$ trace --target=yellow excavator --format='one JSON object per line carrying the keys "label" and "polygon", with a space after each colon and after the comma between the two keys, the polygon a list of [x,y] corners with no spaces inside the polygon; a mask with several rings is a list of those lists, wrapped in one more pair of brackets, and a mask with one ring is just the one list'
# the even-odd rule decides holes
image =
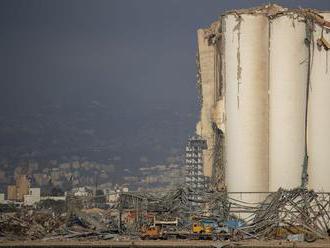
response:
{"label": "yellow excavator", "polygon": [[213,232],[213,228],[210,226],[202,224],[204,223],[199,222],[195,222],[194,224],[193,222],[192,229],[192,233],[196,234],[200,234],[204,233],[207,234],[211,234]]}

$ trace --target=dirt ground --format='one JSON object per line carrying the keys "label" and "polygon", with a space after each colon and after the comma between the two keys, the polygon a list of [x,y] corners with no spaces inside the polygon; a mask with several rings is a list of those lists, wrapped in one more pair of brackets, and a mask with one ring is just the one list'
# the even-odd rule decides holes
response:
{"label": "dirt ground", "polygon": [[157,247],[161,248],[172,247],[184,248],[191,247],[195,248],[200,247],[228,248],[231,247],[242,247],[246,248],[250,247],[265,248],[272,248],[276,247],[289,248],[330,248],[330,240],[325,241],[325,240],[313,242],[313,243],[300,242],[278,241],[262,241],[252,240],[237,242],[225,242],[203,241],[185,241],[181,240],[165,241],[156,240],[154,241],[55,241],[22,241],[20,242],[16,241],[12,241],[0,242],[0,247],[58,247],[56,248],[69,247],[89,248],[98,247],[110,247],[114,248],[127,247],[131,248],[134,247]]}

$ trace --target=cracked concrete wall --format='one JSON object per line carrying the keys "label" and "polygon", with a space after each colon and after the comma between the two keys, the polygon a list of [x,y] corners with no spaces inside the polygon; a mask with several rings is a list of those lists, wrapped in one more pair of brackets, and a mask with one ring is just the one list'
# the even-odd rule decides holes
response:
{"label": "cracked concrete wall", "polygon": [[291,189],[300,186],[305,153],[305,119],[306,91],[308,76],[308,47],[305,42],[306,34],[306,25],[303,18],[291,13],[276,17],[270,21],[270,66],[269,89],[270,104],[269,113],[269,133],[270,137],[269,146],[269,191],[276,191],[281,187],[287,189]]}
{"label": "cracked concrete wall", "polygon": [[[217,36],[220,25],[219,21],[212,24],[210,28],[206,29],[199,29],[197,33],[198,43],[198,57],[200,88],[201,109],[200,116],[200,120],[196,127],[196,132],[205,139],[206,139],[208,148],[203,152],[204,168],[204,175],[213,178],[220,174],[221,160],[222,157],[216,149],[219,142],[217,140],[217,129],[221,129],[224,133],[224,99],[222,91],[223,91],[221,80],[221,59],[220,48],[221,44]],[[223,180],[218,181],[216,184],[223,184]]]}
{"label": "cracked concrete wall", "polygon": [[[223,17],[224,65],[224,79],[226,99],[225,101],[226,123],[225,143],[226,145],[226,183],[228,192],[263,192],[268,191],[268,97],[267,93],[268,89],[268,59],[269,53],[268,44],[269,38],[267,17],[263,15],[235,14],[230,14]],[[241,200],[249,202],[258,202],[263,199],[263,196],[256,194],[246,194],[239,196]]]}
{"label": "cracked concrete wall", "polygon": [[200,72],[201,88],[201,92],[202,94],[201,99],[202,106],[201,104],[200,121],[197,127],[197,133],[207,141],[207,149],[203,151],[204,175],[210,177],[212,176],[213,156],[214,143],[215,139],[215,135],[212,126],[212,113],[213,107],[216,101],[216,86],[215,79],[216,81],[215,70],[215,61],[216,51],[214,46],[209,44],[207,39],[205,37],[205,33],[203,29],[199,29],[197,33],[198,39],[198,48]]}
{"label": "cracked concrete wall", "polygon": [[[330,182],[329,178],[330,172],[330,154],[329,150],[330,144],[330,60],[330,50],[319,42],[322,38],[330,44],[330,29],[327,29],[317,24],[314,24],[315,32],[313,32],[312,39],[313,44],[311,47],[311,69],[309,93],[308,143],[309,159],[308,173],[309,175],[309,188],[318,191],[330,192]],[[330,19],[330,12],[321,14],[328,22]]]}

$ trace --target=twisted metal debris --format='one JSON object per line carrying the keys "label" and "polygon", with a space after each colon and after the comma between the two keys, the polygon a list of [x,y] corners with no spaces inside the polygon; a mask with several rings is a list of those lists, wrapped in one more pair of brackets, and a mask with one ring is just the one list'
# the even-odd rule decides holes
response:
{"label": "twisted metal debris", "polygon": [[[249,203],[241,201],[224,191],[209,191],[197,192],[202,197],[197,200],[189,199],[190,189],[186,187],[180,187],[174,190],[153,192],[121,192],[117,205],[112,209],[105,210],[99,209],[84,209],[55,214],[48,210],[22,210],[18,212],[0,213],[0,237],[14,238],[16,237],[38,239],[68,239],[77,238],[100,239],[111,239],[120,233],[120,237],[137,237],[142,226],[151,224],[151,215],[164,220],[170,220],[177,217],[179,221],[177,231],[190,231],[193,219],[213,219],[220,223],[226,223],[234,220],[239,222],[243,225],[233,227],[230,233],[232,240],[252,238],[262,239],[287,238],[289,234],[303,234],[306,240],[324,239],[328,238],[330,221],[330,193],[319,193],[302,188],[287,190],[280,189],[276,192],[269,194],[261,204]],[[135,213],[132,226],[120,226],[121,216],[125,211]],[[245,215],[244,219],[240,218]]]}
{"label": "twisted metal debris", "polygon": [[316,193],[313,191],[301,188],[298,188],[293,190],[286,190],[280,189],[276,192],[269,195],[262,204],[260,204],[257,210],[254,214],[255,216],[253,221],[249,226],[241,229],[250,233],[254,233],[256,237],[269,237],[273,236],[278,228],[292,229],[292,227],[300,227],[300,231],[313,236],[316,238],[324,238],[328,237],[330,220],[329,211],[330,211],[329,204],[329,193]]}
{"label": "twisted metal debris", "polygon": [[119,205],[121,209],[135,208],[138,206],[141,212],[146,211],[159,212],[166,216],[172,216],[180,217],[181,220],[186,219],[186,224],[182,221],[182,227],[188,225],[187,220],[192,217],[197,217],[202,218],[206,216],[216,219],[220,222],[225,222],[232,219],[239,219],[237,213],[246,213],[248,217],[239,220],[245,225],[237,228],[237,232],[241,233],[243,238],[277,238],[279,230],[286,230],[287,233],[302,233],[315,239],[322,239],[328,237],[330,221],[330,193],[315,193],[314,191],[301,188],[290,190],[286,190],[280,189],[276,192],[270,193],[262,203],[247,203],[228,196],[227,192],[199,192],[202,197],[198,201],[199,204],[192,208],[190,202],[198,202],[187,198],[189,188],[180,188],[173,191],[158,193],[150,193],[134,192],[121,194]]}

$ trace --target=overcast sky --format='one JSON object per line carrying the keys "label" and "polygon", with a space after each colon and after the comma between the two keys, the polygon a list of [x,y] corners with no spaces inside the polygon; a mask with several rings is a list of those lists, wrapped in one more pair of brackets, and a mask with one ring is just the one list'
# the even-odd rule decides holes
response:
{"label": "overcast sky", "polygon": [[[195,78],[196,30],[201,27],[206,27],[224,11],[229,9],[251,7],[270,2],[268,1],[254,1],[188,0],[113,0],[103,1],[37,0],[0,0],[0,116],[34,113],[44,106],[62,106],[70,113],[70,108],[76,106],[84,106],[92,103],[108,106],[119,111],[123,109],[130,114],[165,105],[182,113],[192,113],[197,116],[189,121],[197,120],[198,109],[197,92],[195,86]],[[307,7],[323,9],[330,9],[330,0],[305,0],[303,1],[270,1],[290,7]]]}
{"label": "overcast sky", "polygon": [[[186,108],[196,107],[195,66],[196,29],[207,26],[225,10],[255,6],[269,1],[171,0],[111,0],[105,1],[35,0],[1,0],[0,5],[0,74],[1,112],[31,110],[38,104],[78,103],[95,100],[109,104],[140,105],[147,108],[151,104],[168,103]],[[292,7],[310,7],[330,10],[330,0],[309,0],[307,1],[272,1]]]}

